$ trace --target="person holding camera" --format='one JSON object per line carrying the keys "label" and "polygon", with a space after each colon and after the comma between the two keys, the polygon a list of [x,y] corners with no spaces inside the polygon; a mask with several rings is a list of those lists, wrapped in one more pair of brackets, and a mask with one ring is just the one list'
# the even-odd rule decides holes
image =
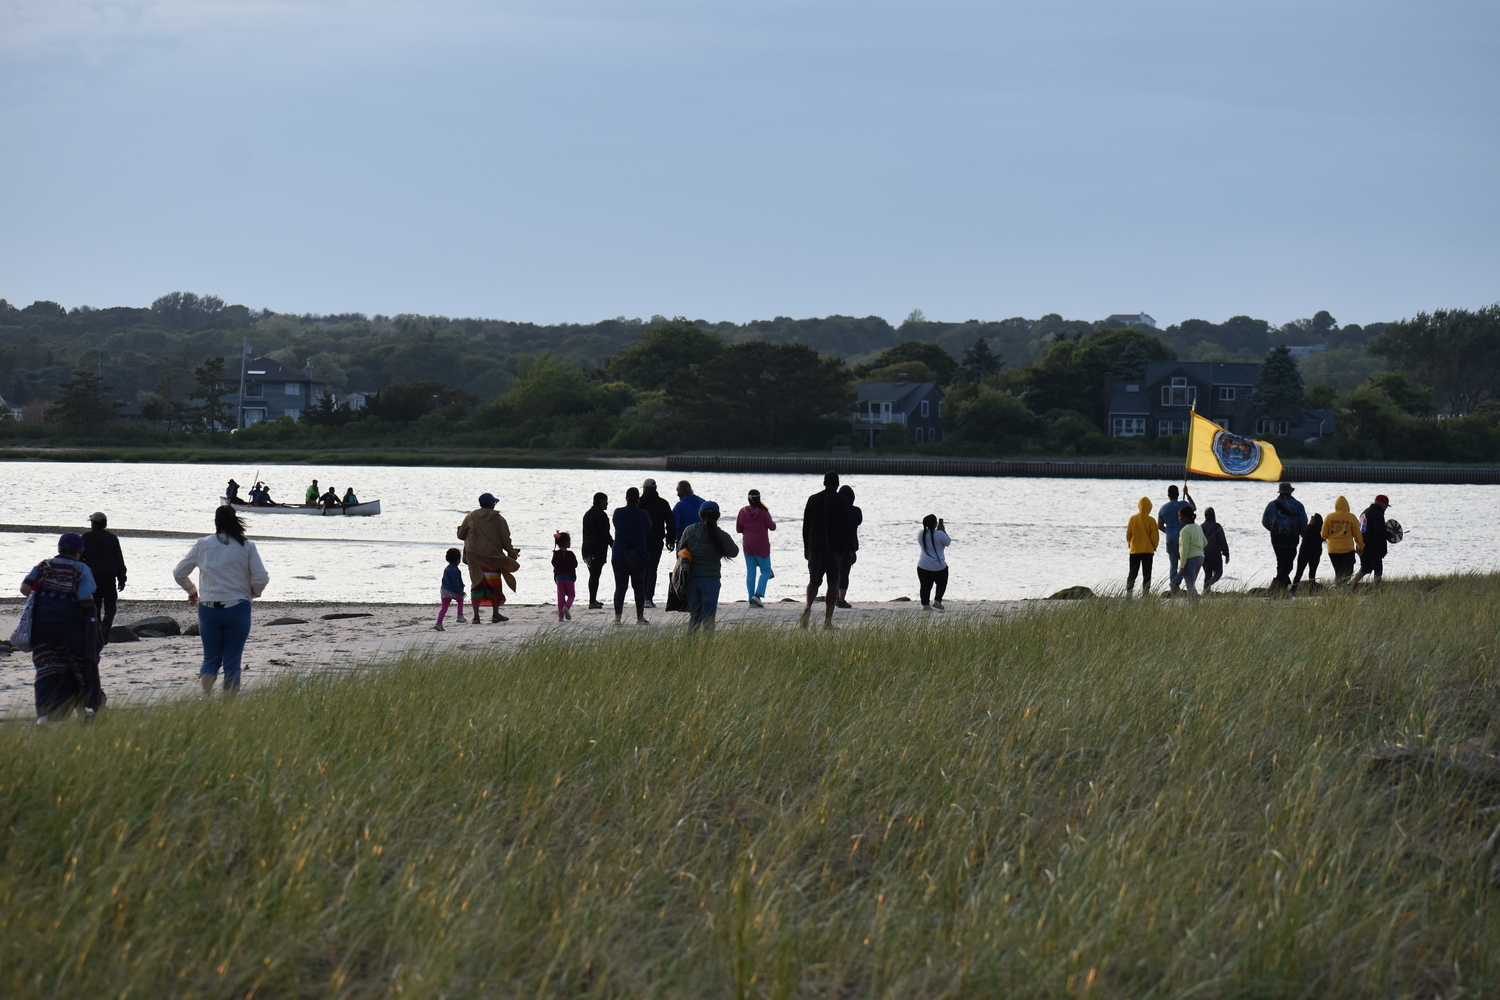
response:
{"label": "person holding camera", "polygon": [[[918,537],[920,552],[917,569],[920,586],[921,605],[924,610],[944,611],[943,599],[949,574],[945,548],[952,542],[945,530],[944,520],[930,513],[923,520]],[[929,607],[929,596],[935,588],[934,599]]]}

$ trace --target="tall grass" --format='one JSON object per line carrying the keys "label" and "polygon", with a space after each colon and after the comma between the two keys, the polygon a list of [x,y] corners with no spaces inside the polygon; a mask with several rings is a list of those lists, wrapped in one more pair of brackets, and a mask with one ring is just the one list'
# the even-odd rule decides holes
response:
{"label": "tall grass", "polygon": [[[634,634],[594,644],[539,641],[512,658],[412,658],[384,670],[289,681],[236,701],[113,712],[91,726],[0,727],[0,995],[92,997],[945,996],[1256,997],[1493,996],[1500,991],[1500,894],[1478,849],[1499,817],[1500,788],[1462,766],[1500,744],[1495,664],[1500,580],[1478,579],[1312,601],[1082,602],[1029,615],[817,633],[723,630],[713,640]],[[1414,750],[1406,767],[1378,767],[1373,757],[1396,742]]]}

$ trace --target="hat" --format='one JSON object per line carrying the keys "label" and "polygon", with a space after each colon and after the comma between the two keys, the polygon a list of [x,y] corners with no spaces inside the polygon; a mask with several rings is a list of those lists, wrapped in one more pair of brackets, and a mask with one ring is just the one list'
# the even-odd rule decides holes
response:
{"label": "hat", "polygon": [[720,512],[719,505],[714,501],[709,500],[702,503],[699,509],[700,514],[703,512],[712,512],[716,514]]}
{"label": "hat", "polygon": [[486,492],[481,495],[478,499],[478,502],[482,505],[492,505],[498,502],[497,498],[493,494]]}
{"label": "hat", "polygon": [[105,513],[97,511],[88,516],[89,522],[96,522],[107,521],[107,516]]}
{"label": "hat", "polygon": [[1288,494],[1294,492],[1294,487],[1289,482],[1283,481],[1279,485],[1279,492],[1283,494]]}
{"label": "hat", "polygon": [[1388,496],[1383,494],[1379,494],[1374,499],[1374,504],[1387,508],[1391,505]]}
{"label": "hat", "polygon": [[58,547],[59,552],[74,551],[81,551],[84,547],[84,540],[80,534],[73,532],[66,532],[59,538]]}
{"label": "hat", "polygon": [[643,483],[643,489],[651,489],[653,490],[657,488],[657,484],[655,478],[646,478]]}

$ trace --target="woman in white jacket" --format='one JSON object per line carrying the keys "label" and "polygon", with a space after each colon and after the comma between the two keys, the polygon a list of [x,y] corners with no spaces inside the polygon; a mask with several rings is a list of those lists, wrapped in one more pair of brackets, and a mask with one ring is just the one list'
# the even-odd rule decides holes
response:
{"label": "woman in white jacket", "polygon": [[[943,520],[929,513],[924,519],[918,537],[920,552],[917,569],[920,585],[921,606],[925,610],[934,609],[941,612],[945,610],[942,602],[949,576],[945,550],[952,540],[945,531]],[[935,597],[929,609],[929,595],[935,586]]]}
{"label": "woman in white jacket", "polygon": [[[222,505],[215,512],[215,534],[197,540],[188,554],[174,569],[174,579],[188,594],[188,602],[197,605],[203,657],[199,678],[203,694],[210,694],[222,666],[226,694],[239,690],[243,651],[251,626],[251,601],[261,595],[270,579],[254,544],[246,539],[243,521],[229,505]],[[191,578],[194,568],[199,572],[199,584],[195,587]]]}

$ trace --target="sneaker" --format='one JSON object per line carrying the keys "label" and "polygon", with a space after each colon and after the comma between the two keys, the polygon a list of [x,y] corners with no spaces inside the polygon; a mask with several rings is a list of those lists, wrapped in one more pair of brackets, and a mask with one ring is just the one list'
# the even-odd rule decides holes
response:
{"label": "sneaker", "polygon": [[616,626],[622,625],[622,621],[621,616],[615,616],[613,624]]}
{"label": "sneaker", "polygon": [[764,608],[763,599],[758,595],[750,595],[749,602],[750,606],[760,608]]}
{"label": "sneaker", "polygon": [[600,602],[596,601],[590,601],[588,608],[592,610],[603,609],[604,605]]}
{"label": "sneaker", "polygon": [[930,611],[931,607],[926,602],[921,605],[923,611]]}
{"label": "sneaker", "polygon": [[570,609],[564,611],[563,618],[566,620],[571,620],[571,613]]}
{"label": "sneaker", "polygon": [[836,607],[842,609],[852,609],[852,605],[843,599],[836,601]]}
{"label": "sneaker", "polygon": [[940,612],[945,611],[943,604],[939,601],[935,601],[933,605],[933,609]]}
{"label": "sneaker", "polygon": [[507,616],[497,614],[492,617],[491,622],[494,623],[508,622],[510,620]]}
{"label": "sneaker", "polygon": [[445,631],[445,629],[441,622],[434,624],[431,628],[431,630],[436,631]]}
{"label": "sneaker", "polygon": [[41,715],[37,717],[36,724],[40,726],[41,725],[46,725],[50,718],[46,715]]}
{"label": "sneaker", "polygon": [[637,625],[648,625],[651,623],[643,616],[638,616],[637,621]]}
{"label": "sneaker", "polygon": [[655,609],[656,605],[655,605],[653,600],[647,598],[643,603],[644,607],[648,609]]}
{"label": "sneaker", "polygon": [[459,615],[456,619],[457,623],[466,623],[467,619],[463,615]]}

